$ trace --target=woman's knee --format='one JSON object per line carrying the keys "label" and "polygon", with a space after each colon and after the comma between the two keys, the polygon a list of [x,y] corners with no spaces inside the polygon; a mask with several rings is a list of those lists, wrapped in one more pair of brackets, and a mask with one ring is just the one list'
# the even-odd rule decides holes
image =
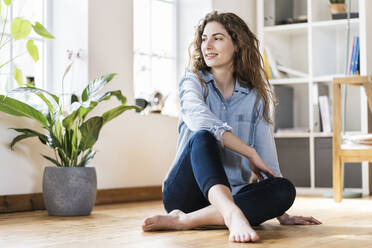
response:
{"label": "woman's knee", "polygon": [[282,211],[283,213],[289,209],[292,205],[295,199],[296,195],[296,191],[295,187],[292,182],[285,178],[275,178],[273,182],[275,185],[277,202],[279,203],[278,205],[282,207]]}
{"label": "woman's knee", "polygon": [[214,136],[210,131],[206,130],[199,130],[194,133],[192,137],[193,142],[198,142],[196,143],[205,142],[216,142],[216,138]]}

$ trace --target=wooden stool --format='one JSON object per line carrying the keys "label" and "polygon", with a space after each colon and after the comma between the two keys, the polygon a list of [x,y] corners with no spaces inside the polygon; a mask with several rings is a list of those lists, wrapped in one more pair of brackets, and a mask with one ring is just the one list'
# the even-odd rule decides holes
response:
{"label": "wooden stool", "polygon": [[351,77],[334,78],[333,81],[333,190],[334,200],[337,202],[341,202],[342,198],[342,185],[341,164],[344,162],[358,162],[365,161],[372,162],[372,146],[352,145],[344,145],[341,143],[342,139],[341,120],[341,85],[343,84],[355,86],[365,86],[369,104],[370,108],[372,108],[372,99],[370,90],[372,82],[372,76],[349,76]]}

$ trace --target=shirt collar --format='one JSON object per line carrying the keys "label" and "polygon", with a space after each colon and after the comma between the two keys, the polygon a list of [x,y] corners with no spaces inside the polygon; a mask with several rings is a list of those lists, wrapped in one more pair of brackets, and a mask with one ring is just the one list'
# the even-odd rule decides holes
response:
{"label": "shirt collar", "polygon": [[[205,81],[207,84],[212,83],[217,87],[215,84],[214,78],[212,73],[208,71],[204,71],[206,72],[200,72],[200,73],[202,77]],[[244,94],[248,94],[249,93],[249,89],[242,86],[241,85],[237,79],[236,78],[235,87],[235,92],[240,92]]]}

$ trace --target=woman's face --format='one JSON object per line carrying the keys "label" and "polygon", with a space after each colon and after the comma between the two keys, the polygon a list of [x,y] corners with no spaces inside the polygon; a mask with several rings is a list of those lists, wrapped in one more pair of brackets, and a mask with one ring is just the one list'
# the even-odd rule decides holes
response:
{"label": "woman's face", "polygon": [[208,67],[215,68],[231,67],[233,64],[233,56],[235,51],[234,44],[230,36],[227,32],[223,25],[217,22],[209,22],[205,27],[202,36],[202,40],[201,49],[203,56],[205,62]]}

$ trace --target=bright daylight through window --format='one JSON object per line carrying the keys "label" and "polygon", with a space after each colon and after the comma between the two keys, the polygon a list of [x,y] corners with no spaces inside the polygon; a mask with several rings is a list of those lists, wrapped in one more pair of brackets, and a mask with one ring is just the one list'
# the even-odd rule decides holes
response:
{"label": "bright daylight through window", "polygon": [[176,27],[176,8],[175,0],[134,0],[134,93],[136,99],[141,99],[139,103],[149,102],[145,112],[160,113],[171,115],[175,115],[176,110],[174,110],[176,105],[173,101],[176,91]]}
{"label": "bright daylight through window", "polygon": [[16,0],[8,7],[2,3],[0,25],[2,31],[4,27],[4,35],[1,40],[0,55],[0,62],[1,66],[0,73],[0,94],[3,94],[14,88],[19,87],[14,77],[14,71],[18,68],[22,69],[23,79],[23,83],[31,83],[38,87],[42,88],[45,83],[45,41],[32,30],[28,38],[32,39],[38,48],[39,56],[39,60],[35,63],[31,57],[27,54],[26,43],[29,39],[23,39],[15,41],[12,38],[10,31],[12,20],[17,17],[39,22],[45,25],[44,10],[44,0]]}

